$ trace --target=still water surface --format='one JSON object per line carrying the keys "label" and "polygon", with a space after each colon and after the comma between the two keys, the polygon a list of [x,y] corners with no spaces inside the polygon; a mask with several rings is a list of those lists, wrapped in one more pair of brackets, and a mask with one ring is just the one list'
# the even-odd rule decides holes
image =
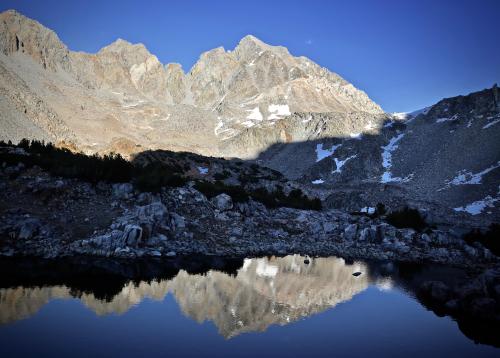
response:
{"label": "still water surface", "polygon": [[[500,350],[491,346],[476,343],[461,332],[456,322],[448,317],[439,317],[421,305],[411,292],[412,285],[430,274],[425,268],[406,268],[391,264],[377,265],[360,262],[347,263],[341,258],[316,258],[305,264],[304,257],[296,256],[247,259],[228,270],[219,264],[217,269],[198,270],[194,272],[180,268],[170,270],[167,277],[159,273],[145,279],[128,280],[118,276],[99,276],[99,283],[83,279],[81,273],[66,282],[57,282],[53,274],[47,276],[47,284],[32,281],[24,285],[10,283],[0,290],[0,357],[99,357],[160,356],[183,357],[356,357],[369,356],[444,357],[449,356],[500,357]],[[450,269],[438,269],[431,274],[439,276],[460,274]]]}

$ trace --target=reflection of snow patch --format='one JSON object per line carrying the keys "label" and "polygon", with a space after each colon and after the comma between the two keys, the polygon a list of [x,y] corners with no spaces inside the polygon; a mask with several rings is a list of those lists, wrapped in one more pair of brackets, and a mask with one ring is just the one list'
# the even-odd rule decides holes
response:
{"label": "reflection of snow patch", "polygon": [[258,261],[256,269],[256,273],[258,276],[269,277],[274,277],[277,275],[278,271],[278,266],[268,264],[265,260],[266,259],[262,259]]}
{"label": "reflection of snow patch", "polygon": [[351,138],[361,140],[362,134],[363,133],[350,133],[350,136]]}
{"label": "reflection of snow patch", "polygon": [[251,264],[252,263],[252,259],[245,258],[243,264],[242,268],[240,269],[244,272],[246,272],[248,268]]}
{"label": "reflection of snow patch", "polygon": [[325,158],[331,156],[333,153],[334,155],[335,150],[341,146],[341,144],[335,145],[331,145],[333,146],[329,149],[323,149],[323,144],[321,143],[316,145],[316,153],[317,157],[316,162],[318,162]]}
{"label": "reflection of snow patch", "polygon": [[320,184],[324,183],[324,180],[322,179],[315,179],[317,180],[314,180],[310,183],[317,185],[315,184]]}
{"label": "reflection of snow patch", "polygon": [[390,291],[393,287],[393,283],[391,279],[389,278],[384,278],[382,279],[381,279],[376,282],[376,286],[379,290],[384,291]]}

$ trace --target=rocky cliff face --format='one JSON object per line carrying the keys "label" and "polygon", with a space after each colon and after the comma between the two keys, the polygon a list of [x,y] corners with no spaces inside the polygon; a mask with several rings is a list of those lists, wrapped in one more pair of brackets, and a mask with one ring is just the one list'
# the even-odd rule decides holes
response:
{"label": "rocky cliff face", "polygon": [[[251,157],[266,149],[277,138],[293,139],[276,126],[277,122],[296,113],[356,113],[360,116],[369,115],[382,115],[383,111],[362,92],[337,75],[321,67],[304,57],[293,57],[286,48],[268,45],[252,36],[244,37],[232,52],[219,48],[204,53],[189,72],[185,74],[179,64],[164,65],[141,44],[132,44],[120,39],[94,54],[69,51],[54,32],[14,11],[1,13],[0,60],[4,97],[1,103],[4,112],[2,138],[17,140],[23,137],[31,137],[74,142],[79,148],[92,152],[120,149],[113,142],[126,140],[146,148],[185,149],[203,154]],[[249,128],[257,128],[264,138],[255,141],[247,132]],[[352,116],[353,126],[362,125]]]}

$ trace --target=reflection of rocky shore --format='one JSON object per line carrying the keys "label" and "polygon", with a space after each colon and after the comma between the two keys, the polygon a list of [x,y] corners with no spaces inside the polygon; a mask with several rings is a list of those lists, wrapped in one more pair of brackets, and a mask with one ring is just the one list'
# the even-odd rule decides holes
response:
{"label": "reflection of rocky shore", "polygon": [[219,271],[211,270],[204,274],[190,274],[183,270],[171,279],[136,283],[128,282],[108,300],[97,297],[92,293],[76,291],[63,285],[30,288],[26,287],[0,289],[0,323],[6,323],[31,316],[52,299],[79,298],[83,304],[99,315],[114,313],[123,313],[146,298],[162,300],[169,291],[174,295],[184,313],[199,322],[206,320],[213,321],[222,335],[226,337],[249,331],[262,331],[272,324],[284,324],[321,311],[347,300],[368,287],[368,274],[355,277],[351,273],[360,270],[366,273],[366,267],[360,264],[346,265],[343,259],[335,258],[324,258],[312,259],[309,264],[304,264],[304,258],[297,255],[281,258],[273,258],[247,259],[234,276]]}

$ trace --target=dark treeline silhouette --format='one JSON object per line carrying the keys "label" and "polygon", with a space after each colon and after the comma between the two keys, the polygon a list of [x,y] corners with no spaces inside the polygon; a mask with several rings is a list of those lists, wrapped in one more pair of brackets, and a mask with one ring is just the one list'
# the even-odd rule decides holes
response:
{"label": "dark treeline silhouette", "polygon": [[293,189],[287,196],[283,191],[282,187],[278,186],[274,191],[270,192],[263,188],[259,188],[251,190],[247,190],[240,186],[227,185],[220,181],[216,180],[215,182],[199,181],[195,184],[195,188],[209,198],[211,198],[222,193],[230,195],[235,202],[243,202],[247,201],[251,198],[262,203],[269,208],[286,207],[311,210],[321,210],[322,205],[320,200],[317,198],[310,199],[299,189]]}
{"label": "dark treeline silhouette", "polygon": [[494,255],[500,256],[500,224],[491,224],[487,232],[483,232],[479,229],[475,229],[471,231],[464,236],[464,240],[469,244],[473,244],[474,242],[478,242],[489,249]]}
{"label": "dark treeline silhouette", "polygon": [[388,214],[386,218],[387,222],[396,227],[401,228],[412,228],[418,231],[421,231],[427,227],[427,224],[422,216],[418,210],[406,207],[398,211],[394,211]]}
{"label": "dark treeline silhouette", "polygon": [[[118,154],[111,153],[106,155],[75,153],[65,148],[60,148],[42,141],[24,139],[18,144],[0,142],[0,147],[20,148],[28,154],[13,150],[0,151],[0,163],[4,162],[10,165],[21,163],[29,167],[38,166],[48,171],[51,175],[67,178],[76,178],[96,184],[101,181],[113,183],[131,182],[138,191],[145,192],[159,192],[163,188],[184,186],[188,179],[186,173],[191,167],[180,164],[190,154],[186,153],[172,153],[171,157],[178,160],[169,162],[161,161],[128,161]],[[251,198],[262,203],[268,208],[285,207],[312,210],[321,210],[321,201],[316,198],[309,199],[300,189],[294,189],[287,196],[280,187],[270,193],[264,188],[246,189],[244,185],[236,186],[227,185],[222,181],[230,174],[222,172],[217,176],[213,182],[205,180],[196,180],[196,188],[210,198],[222,193],[226,193],[231,196],[234,201],[241,202],[247,201]],[[258,181],[258,166],[253,164],[249,167],[255,172],[255,177],[245,176],[245,183]],[[208,158],[194,155],[197,160],[207,161]],[[278,172],[271,171],[277,179],[281,177]]]}

